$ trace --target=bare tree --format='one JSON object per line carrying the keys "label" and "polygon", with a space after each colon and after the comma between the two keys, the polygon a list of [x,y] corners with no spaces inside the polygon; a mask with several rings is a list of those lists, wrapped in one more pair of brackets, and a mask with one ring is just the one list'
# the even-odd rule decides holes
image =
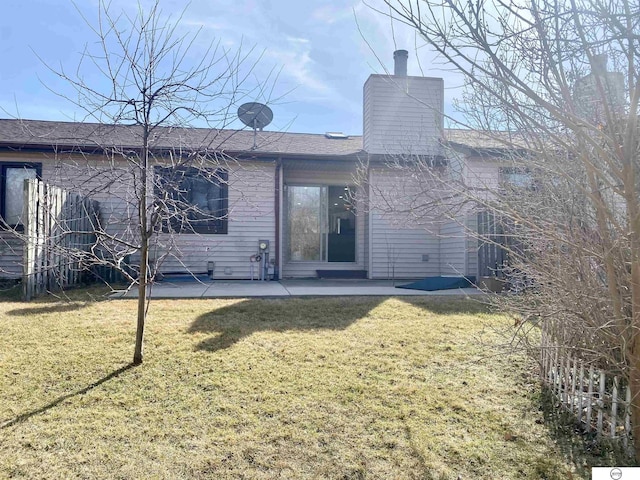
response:
{"label": "bare tree", "polygon": [[623,374],[632,390],[632,419],[636,458],[640,458],[640,256],[640,206],[638,105],[640,96],[640,6],[637,2],[598,0],[503,2],[385,0],[387,9],[378,11],[414,28],[448,65],[463,75],[467,86],[459,105],[466,119],[460,126],[475,130],[479,147],[477,151],[460,153],[454,134],[450,139],[449,166],[446,176],[424,161],[403,162],[403,167],[442,188],[425,189],[416,196],[414,217],[425,218],[435,213],[460,221],[480,211],[488,211],[503,227],[500,244],[508,251],[508,273],[512,282],[525,287],[522,294],[500,297],[505,306],[537,324],[553,322],[563,343],[586,359]]}
{"label": "bare tree", "polygon": [[[64,68],[50,70],[73,91],[72,95],[55,90],[86,113],[82,123],[64,125],[54,132],[32,131],[31,135],[45,141],[49,136],[56,145],[55,182],[102,201],[102,215],[91,226],[94,243],[81,251],[66,249],[61,255],[78,255],[83,266],[107,265],[120,271],[138,290],[137,328],[133,364],[143,362],[143,337],[149,302],[149,288],[163,260],[172,255],[176,233],[223,233],[228,215],[227,192],[230,184],[229,171],[239,167],[235,159],[225,153],[225,146],[233,141],[233,131],[222,129],[234,120],[236,106],[247,100],[269,101],[276,76],[273,70],[258,81],[256,70],[261,54],[252,48],[227,49],[219,42],[197,50],[198,34],[181,32],[180,17],[174,20],[162,14],[158,0],[146,11],[140,4],[135,15],[110,10],[110,3],[100,0],[97,23],[85,18],[97,41],[87,46],[76,69],[70,74]],[[132,259],[133,267],[124,260]]]}

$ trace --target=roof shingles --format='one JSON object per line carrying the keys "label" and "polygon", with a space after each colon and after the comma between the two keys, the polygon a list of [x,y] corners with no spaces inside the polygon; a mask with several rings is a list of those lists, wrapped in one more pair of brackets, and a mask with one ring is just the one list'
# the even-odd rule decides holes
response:
{"label": "roof shingles", "polygon": [[[329,138],[322,134],[258,131],[256,141],[257,148],[252,148],[254,144],[254,132],[250,130],[157,127],[152,133],[151,147],[159,149],[172,149],[181,148],[191,150],[224,151],[232,153],[243,153],[257,156],[264,155],[273,155],[315,157],[354,157],[364,154],[362,136],[350,136],[346,138]],[[142,128],[137,126],[12,119],[0,119],[0,146],[16,148],[71,148],[75,149],[108,148],[135,149],[141,144]],[[460,146],[476,149],[492,149],[505,147],[505,142],[479,131],[452,129],[447,129],[445,133],[445,141],[454,146]]]}
{"label": "roof shingles", "polygon": [[[168,149],[183,148],[191,150],[222,150],[230,152],[245,152],[257,155],[262,154],[345,156],[355,155],[362,152],[362,136],[354,136],[344,139],[329,139],[325,135],[281,132],[258,131],[256,141],[257,148],[253,149],[255,133],[251,130],[222,130],[198,128],[182,128],[160,127],[152,131],[151,146],[158,149]],[[0,119],[0,145],[18,148],[29,147],[119,148],[126,149],[139,147],[142,135],[142,127],[122,125],[5,119]]]}

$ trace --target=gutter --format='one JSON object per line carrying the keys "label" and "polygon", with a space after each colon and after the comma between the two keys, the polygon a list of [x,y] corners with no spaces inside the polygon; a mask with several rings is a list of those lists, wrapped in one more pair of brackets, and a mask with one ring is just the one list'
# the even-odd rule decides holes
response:
{"label": "gutter", "polygon": [[[280,161],[284,159],[307,160],[337,160],[346,162],[359,160],[366,152],[360,151],[343,154],[289,153],[248,151],[244,150],[238,151],[226,150],[224,148],[219,150],[201,151],[201,153],[222,153],[239,160],[268,161]],[[21,143],[0,142],[0,151],[18,152],[23,151],[45,153],[55,152],[60,153],[102,155],[110,153],[115,149],[123,153],[131,152],[136,154],[140,148],[127,146],[103,147],[99,146],[55,144],[49,145],[37,145]],[[153,154],[159,155],[171,153],[178,149],[186,153],[197,152],[182,148],[161,147],[152,149]]]}

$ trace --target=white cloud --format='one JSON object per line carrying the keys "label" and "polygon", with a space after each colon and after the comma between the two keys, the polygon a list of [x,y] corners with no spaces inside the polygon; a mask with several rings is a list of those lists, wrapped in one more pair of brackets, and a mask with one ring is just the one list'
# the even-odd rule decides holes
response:
{"label": "white cloud", "polygon": [[314,70],[316,66],[310,56],[310,51],[307,49],[297,51],[290,49],[280,49],[272,48],[267,50],[266,55],[275,60],[278,65],[282,65],[282,73],[290,78],[296,83],[295,87],[301,88],[315,95],[326,96],[331,96],[331,88],[319,78],[319,75]]}
{"label": "white cloud", "polygon": [[288,42],[296,44],[309,44],[310,42],[310,40],[306,38],[296,37],[287,36],[286,39]]}

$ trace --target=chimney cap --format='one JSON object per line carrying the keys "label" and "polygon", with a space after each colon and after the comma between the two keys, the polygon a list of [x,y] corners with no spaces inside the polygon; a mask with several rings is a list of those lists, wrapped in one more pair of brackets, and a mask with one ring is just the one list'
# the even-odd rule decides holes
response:
{"label": "chimney cap", "polygon": [[394,76],[407,76],[407,67],[408,51],[402,49],[394,51]]}
{"label": "chimney cap", "polygon": [[599,74],[603,74],[607,72],[607,68],[608,56],[605,52],[601,54],[597,54],[592,57],[591,62],[591,69],[593,73]]}

